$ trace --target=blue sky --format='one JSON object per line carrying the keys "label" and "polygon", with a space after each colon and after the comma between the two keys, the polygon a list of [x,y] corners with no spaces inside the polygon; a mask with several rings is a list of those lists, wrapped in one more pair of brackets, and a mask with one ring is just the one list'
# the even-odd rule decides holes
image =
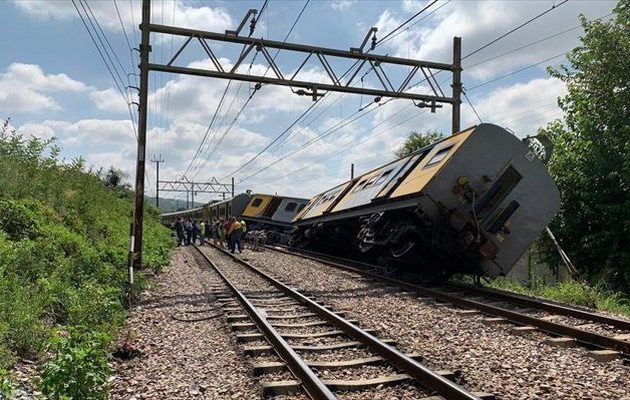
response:
{"label": "blue sky", "polygon": [[[126,101],[116,88],[71,1],[0,1],[0,118],[11,117],[12,126],[22,133],[44,138],[55,137],[66,158],[82,156],[94,167],[116,166],[134,177],[135,139]],[[159,154],[167,161],[161,166],[161,179],[177,179],[187,170],[189,179],[227,178],[248,161],[313,104],[309,98],[296,96],[287,88],[266,86],[256,93],[240,115],[236,117],[252,90],[250,83],[232,83],[197,161],[189,167],[228,82],[222,80],[157,73],[150,73],[148,155]],[[434,114],[411,106],[407,100],[396,100],[357,111],[373,101],[367,96],[328,94],[280,142],[235,174],[238,192],[247,189],[308,197],[348,178],[351,163],[355,163],[358,174],[388,161],[409,132],[435,129],[450,132],[450,108],[446,106]],[[580,12],[592,19],[609,15],[616,2],[572,0],[505,38],[464,60],[463,83],[482,120],[508,127],[519,136],[533,134],[537,128],[561,115],[554,101],[566,91],[562,83],[549,77],[544,68],[563,62],[562,54],[576,45],[582,32],[577,26]],[[398,34],[373,52],[449,63],[453,36],[461,36],[465,55],[561,1],[439,1]],[[346,1],[310,1],[288,41],[344,49],[359,45],[370,26],[378,26],[377,38],[382,37],[430,2],[426,1]],[[219,32],[235,28],[249,8],[260,9],[264,1],[183,1],[161,0],[152,2],[153,22]],[[139,40],[140,2],[126,0],[87,1],[121,63],[120,74],[125,85],[135,85],[138,59],[136,52],[130,52],[122,27],[134,48]],[[258,23],[253,36],[283,41],[306,1],[270,1]],[[183,41],[152,34],[152,61],[165,63]],[[182,54],[177,66],[207,66],[211,64],[200,48],[191,45]],[[210,46],[225,66],[232,64],[241,48],[237,46],[214,43]],[[267,67],[262,56],[251,53],[239,71],[264,73]],[[282,51],[276,60],[286,76],[292,72],[301,60]],[[323,69],[315,63],[308,63],[301,78],[326,80]],[[462,127],[479,122],[469,106],[463,104]],[[152,164],[148,164],[147,194],[154,194],[155,174]],[[373,72],[365,75],[364,86],[377,86]],[[332,60],[333,66],[342,73],[350,64]],[[124,90],[128,101],[138,100],[134,90]],[[389,70],[393,79],[401,80],[402,70]],[[505,78],[500,78],[537,62],[541,63]],[[558,36],[518,49],[554,34]],[[429,89],[421,85],[414,90],[421,92]],[[441,88],[450,93],[448,81]],[[317,135],[331,132],[318,141]]]}

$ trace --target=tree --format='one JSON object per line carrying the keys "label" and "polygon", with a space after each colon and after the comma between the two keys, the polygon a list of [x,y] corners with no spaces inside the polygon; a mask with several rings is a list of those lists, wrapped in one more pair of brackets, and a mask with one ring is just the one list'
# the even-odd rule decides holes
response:
{"label": "tree", "polygon": [[419,149],[437,141],[443,138],[444,136],[440,131],[436,130],[428,130],[423,134],[416,132],[412,132],[407,138],[402,146],[395,151],[396,156],[401,158],[409,155],[415,151]]}
{"label": "tree", "polygon": [[569,65],[549,69],[550,75],[566,83],[568,94],[558,101],[564,113],[562,120],[558,120],[541,129],[540,133],[547,135],[554,143],[554,152],[548,167],[561,193],[561,211],[552,224],[552,229],[579,269],[591,280],[602,279],[628,292],[630,288],[630,82],[628,75],[630,67],[630,0],[621,0],[615,8],[613,18],[608,21],[589,21],[581,15],[581,22],[585,32],[579,45],[568,54]]}

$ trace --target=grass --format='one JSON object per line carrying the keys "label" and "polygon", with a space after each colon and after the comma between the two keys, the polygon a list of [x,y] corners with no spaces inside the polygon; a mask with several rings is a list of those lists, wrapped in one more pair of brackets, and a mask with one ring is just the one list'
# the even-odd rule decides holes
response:
{"label": "grass", "polygon": [[630,317],[630,299],[619,292],[615,292],[608,289],[602,284],[592,286],[582,282],[571,281],[554,284],[544,284],[539,282],[535,282],[529,285],[525,285],[503,278],[498,278],[489,285],[495,288],[514,292],[575,305],[588,307],[603,311],[628,317]]}

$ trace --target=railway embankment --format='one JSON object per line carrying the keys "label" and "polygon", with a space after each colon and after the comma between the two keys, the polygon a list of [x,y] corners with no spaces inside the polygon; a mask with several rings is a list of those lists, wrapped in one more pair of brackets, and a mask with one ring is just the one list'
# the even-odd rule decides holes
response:
{"label": "railway embankment", "polygon": [[[104,398],[109,372],[108,364],[115,334],[125,319],[124,299],[131,200],[131,190],[120,183],[118,172],[90,171],[82,160],[62,160],[52,142],[25,138],[17,134],[2,133],[0,140],[0,398],[27,397],[36,392],[42,392],[52,398]],[[172,242],[169,231],[160,225],[157,210],[148,209],[145,227],[146,254],[144,259],[147,270],[158,270],[168,263]],[[138,288],[142,287],[144,280],[139,277]]]}

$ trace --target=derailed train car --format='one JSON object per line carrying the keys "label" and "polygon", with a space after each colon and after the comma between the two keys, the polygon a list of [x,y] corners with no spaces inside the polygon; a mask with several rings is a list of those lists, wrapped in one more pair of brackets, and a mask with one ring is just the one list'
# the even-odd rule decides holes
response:
{"label": "derailed train car", "polygon": [[191,219],[201,221],[209,221],[226,220],[233,216],[242,218],[247,222],[249,230],[273,230],[279,232],[289,231],[291,227],[291,220],[309,203],[307,199],[265,194],[242,193],[228,199],[208,204],[203,207],[162,214],[162,220],[164,224],[171,225],[175,223],[178,218]]}
{"label": "derailed train car", "polygon": [[379,264],[385,269],[411,271],[425,281],[433,281],[457,273],[464,273],[492,277],[506,274],[521,255],[555,215],[559,207],[559,193],[549,174],[530,149],[505,129],[491,124],[481,124],[455,134],[405,157],[378,168],[315,196],[293,221],[296,228],[292,245]]}

